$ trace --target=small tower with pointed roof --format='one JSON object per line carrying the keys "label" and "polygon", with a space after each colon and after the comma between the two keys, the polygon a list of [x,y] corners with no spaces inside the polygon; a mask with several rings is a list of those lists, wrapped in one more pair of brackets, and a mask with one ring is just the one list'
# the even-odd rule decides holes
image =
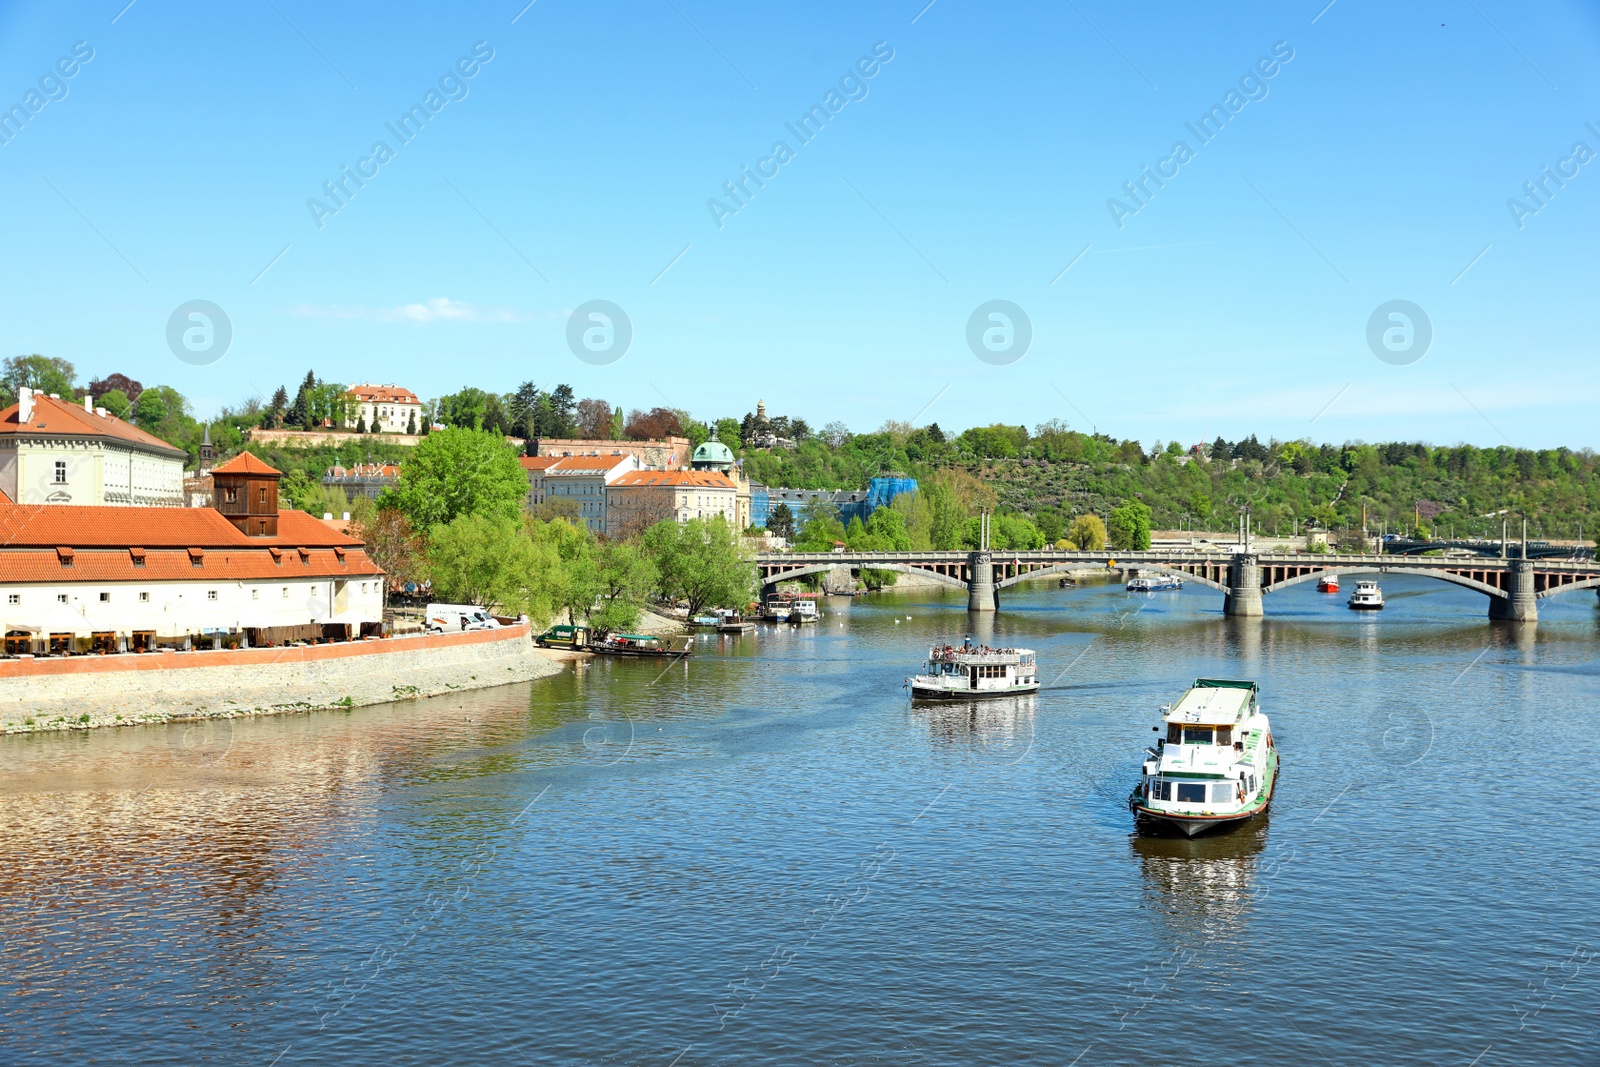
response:
{"label": "small tower with pointed roof", "polygon": [[211,441],[209,431],[209,422],[204,427],[202,441],[199,446],[198,453],[198,462],[197,473],[203,474],[210,470],[216,460],[216,450]]}
{"label": "small tower with pointed roof", "polygon": [[281,473],[249,452],[242,452],[212,471],[214,508],[249,537],[276,537],[278,533],[278,492]]}

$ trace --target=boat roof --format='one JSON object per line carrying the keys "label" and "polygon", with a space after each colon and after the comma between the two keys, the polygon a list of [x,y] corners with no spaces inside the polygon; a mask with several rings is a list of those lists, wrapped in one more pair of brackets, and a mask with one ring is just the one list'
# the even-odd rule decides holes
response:
{"label": "boat roof", "polygon": [[1251,702],[1257,691],[1255,682],[1218,679],[1199,679],[1169,710],[1165,720],[1170,723],[1208,725],[1231,725],[1240,721],[1249,713]]}

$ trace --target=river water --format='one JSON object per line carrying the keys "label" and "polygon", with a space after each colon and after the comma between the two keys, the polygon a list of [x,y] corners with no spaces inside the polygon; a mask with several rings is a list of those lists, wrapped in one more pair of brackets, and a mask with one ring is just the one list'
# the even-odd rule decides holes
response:
{"label": "river water", "polygon": [[[820,626],[702,639],[688,663],[592,662],[540,682],[364,710],[0,740],[1,1062],[24,1064],[605,1064],[609,1065],[888,1064],[1594,1064],[1600,1061],[1600,863],[1596,853],[1600,611],[1588,592],[1545,600],[1537,628],[1489,625],[1482,596],[1425,579],[1389,578],[1387,611],[1362,616],[1306,586],[1268,596],[1266,620],[1226,620],[1212,590],[1132,596],[1115,587],[1009,589],[984,641],[1037,648],[1047,689],[1029,700],[973,707],[910,707],[901,686],[930,642],[959,639],[969,625],[962,598],[911,592],[828,603]],[[1134,836],[1125,801],[1159,711],[1198,675],[1258,679],[1285,763],[1271,815],[1235,833],[1192,841]]]}

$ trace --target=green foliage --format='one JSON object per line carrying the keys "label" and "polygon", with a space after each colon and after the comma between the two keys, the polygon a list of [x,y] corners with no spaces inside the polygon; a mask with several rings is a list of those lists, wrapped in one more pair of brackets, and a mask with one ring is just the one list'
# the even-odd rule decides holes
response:
{"label": "green foliage", "polygon": [[1107,540],[1107,533],[1105,524],[1097,515],[1087,514],[1076,518],[1066,532],[1066,538],[1076,549],[1086,551],[1098,551],[1104,548]]}
{"label": "green foliage", "polygon": [[681,525],[670,519],[659,522],[644,534],[643,548],[658,570],[658,589],[667,600],[687,600],[690,616],[699,614],[707,608],[724,607],[742,608],[755,597],[756,572],[751,558],[740,543],[738,534],[720,514],[708,520],[691,519]]}
{"label": "green foliage", "polygon": [[812,507],[809,512],[794,546],[796,551],[817,552],[832,551],[835,542],[846,542],[847,532],[835,509]]}
{"label": "green foliage", "polygon": [[659,574],[654,562],[638,545],[613,541],[598,547],[597,557],[599,594],[593,610],[588,615],[589,626],[600,633],[630,630],[635,626],[650,594],[658,586]]}
{"label": "green foliage", "polygon": [[76,388],[76,370],[72,363],[64,359],[33,355],[8,357],[0,374],[0,397],[7,406],[15,402],[20,388],[27,387],[46,394],[56,394],[66,400],[74,399]]}
{"label": "green foliage", "polygon": [[795,532],[795,521],[793,513],[786,503],[780,503],[769,510],[766,528],[771,534],[793,540]]}
{"label": "green foliage", "polygon": [[1138,501],[1130,501],[1113,510],[1107,524],[1107,530],[1111,547],[1124,550],[1145,550],[1151,546],[1151,508]]}
{"label": "green foliage", "polygon": [[527,535],[519,519],[492,513],[464,513],[430,531],[425,567],[438,599],[489,607],[510,614],[526,613],[540,624],[551,616],[563,591],[564,568],[555,546]]}
{"label": "green foliage", "polygon": [[516,518],[524,507],[529,481],[518,460],[517,452],[498,435],[466,429],[443,429],[425,436],[410,452],[401,468],[398,486],[384,490],[379,502],[381,507],[394,507],[406,513],[418,529],[449,523],[462,514],[485,514]]}
{"label": "green foliage", "polygon": [[153,433],[167,417],[168,409],[165,399],[157,389],[147,389],[141,395],[138,403],[135,408],[135,423],[141,428]]}
{"label": "green foliage", "polygon": [[102,395],[99,402],[99,406],[104,407],[112,416],[126,421],[132,409],[132,405],[124,392],[119,389],[114,389]]}

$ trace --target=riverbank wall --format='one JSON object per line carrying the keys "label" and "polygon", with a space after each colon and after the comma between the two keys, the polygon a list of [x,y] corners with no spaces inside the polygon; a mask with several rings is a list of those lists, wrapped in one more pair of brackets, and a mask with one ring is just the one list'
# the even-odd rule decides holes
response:
{"label": "riverbank wall", "polygon": [[204,650],[94,656],[0,659],[0,733],[78,729],[191,719],[274,714],[325,708],[362,706],[524,681],[560,672],[560,657],[534,647],[526,624],[501,629],[448,634],[407,636],[320,645],[232,650]]}

